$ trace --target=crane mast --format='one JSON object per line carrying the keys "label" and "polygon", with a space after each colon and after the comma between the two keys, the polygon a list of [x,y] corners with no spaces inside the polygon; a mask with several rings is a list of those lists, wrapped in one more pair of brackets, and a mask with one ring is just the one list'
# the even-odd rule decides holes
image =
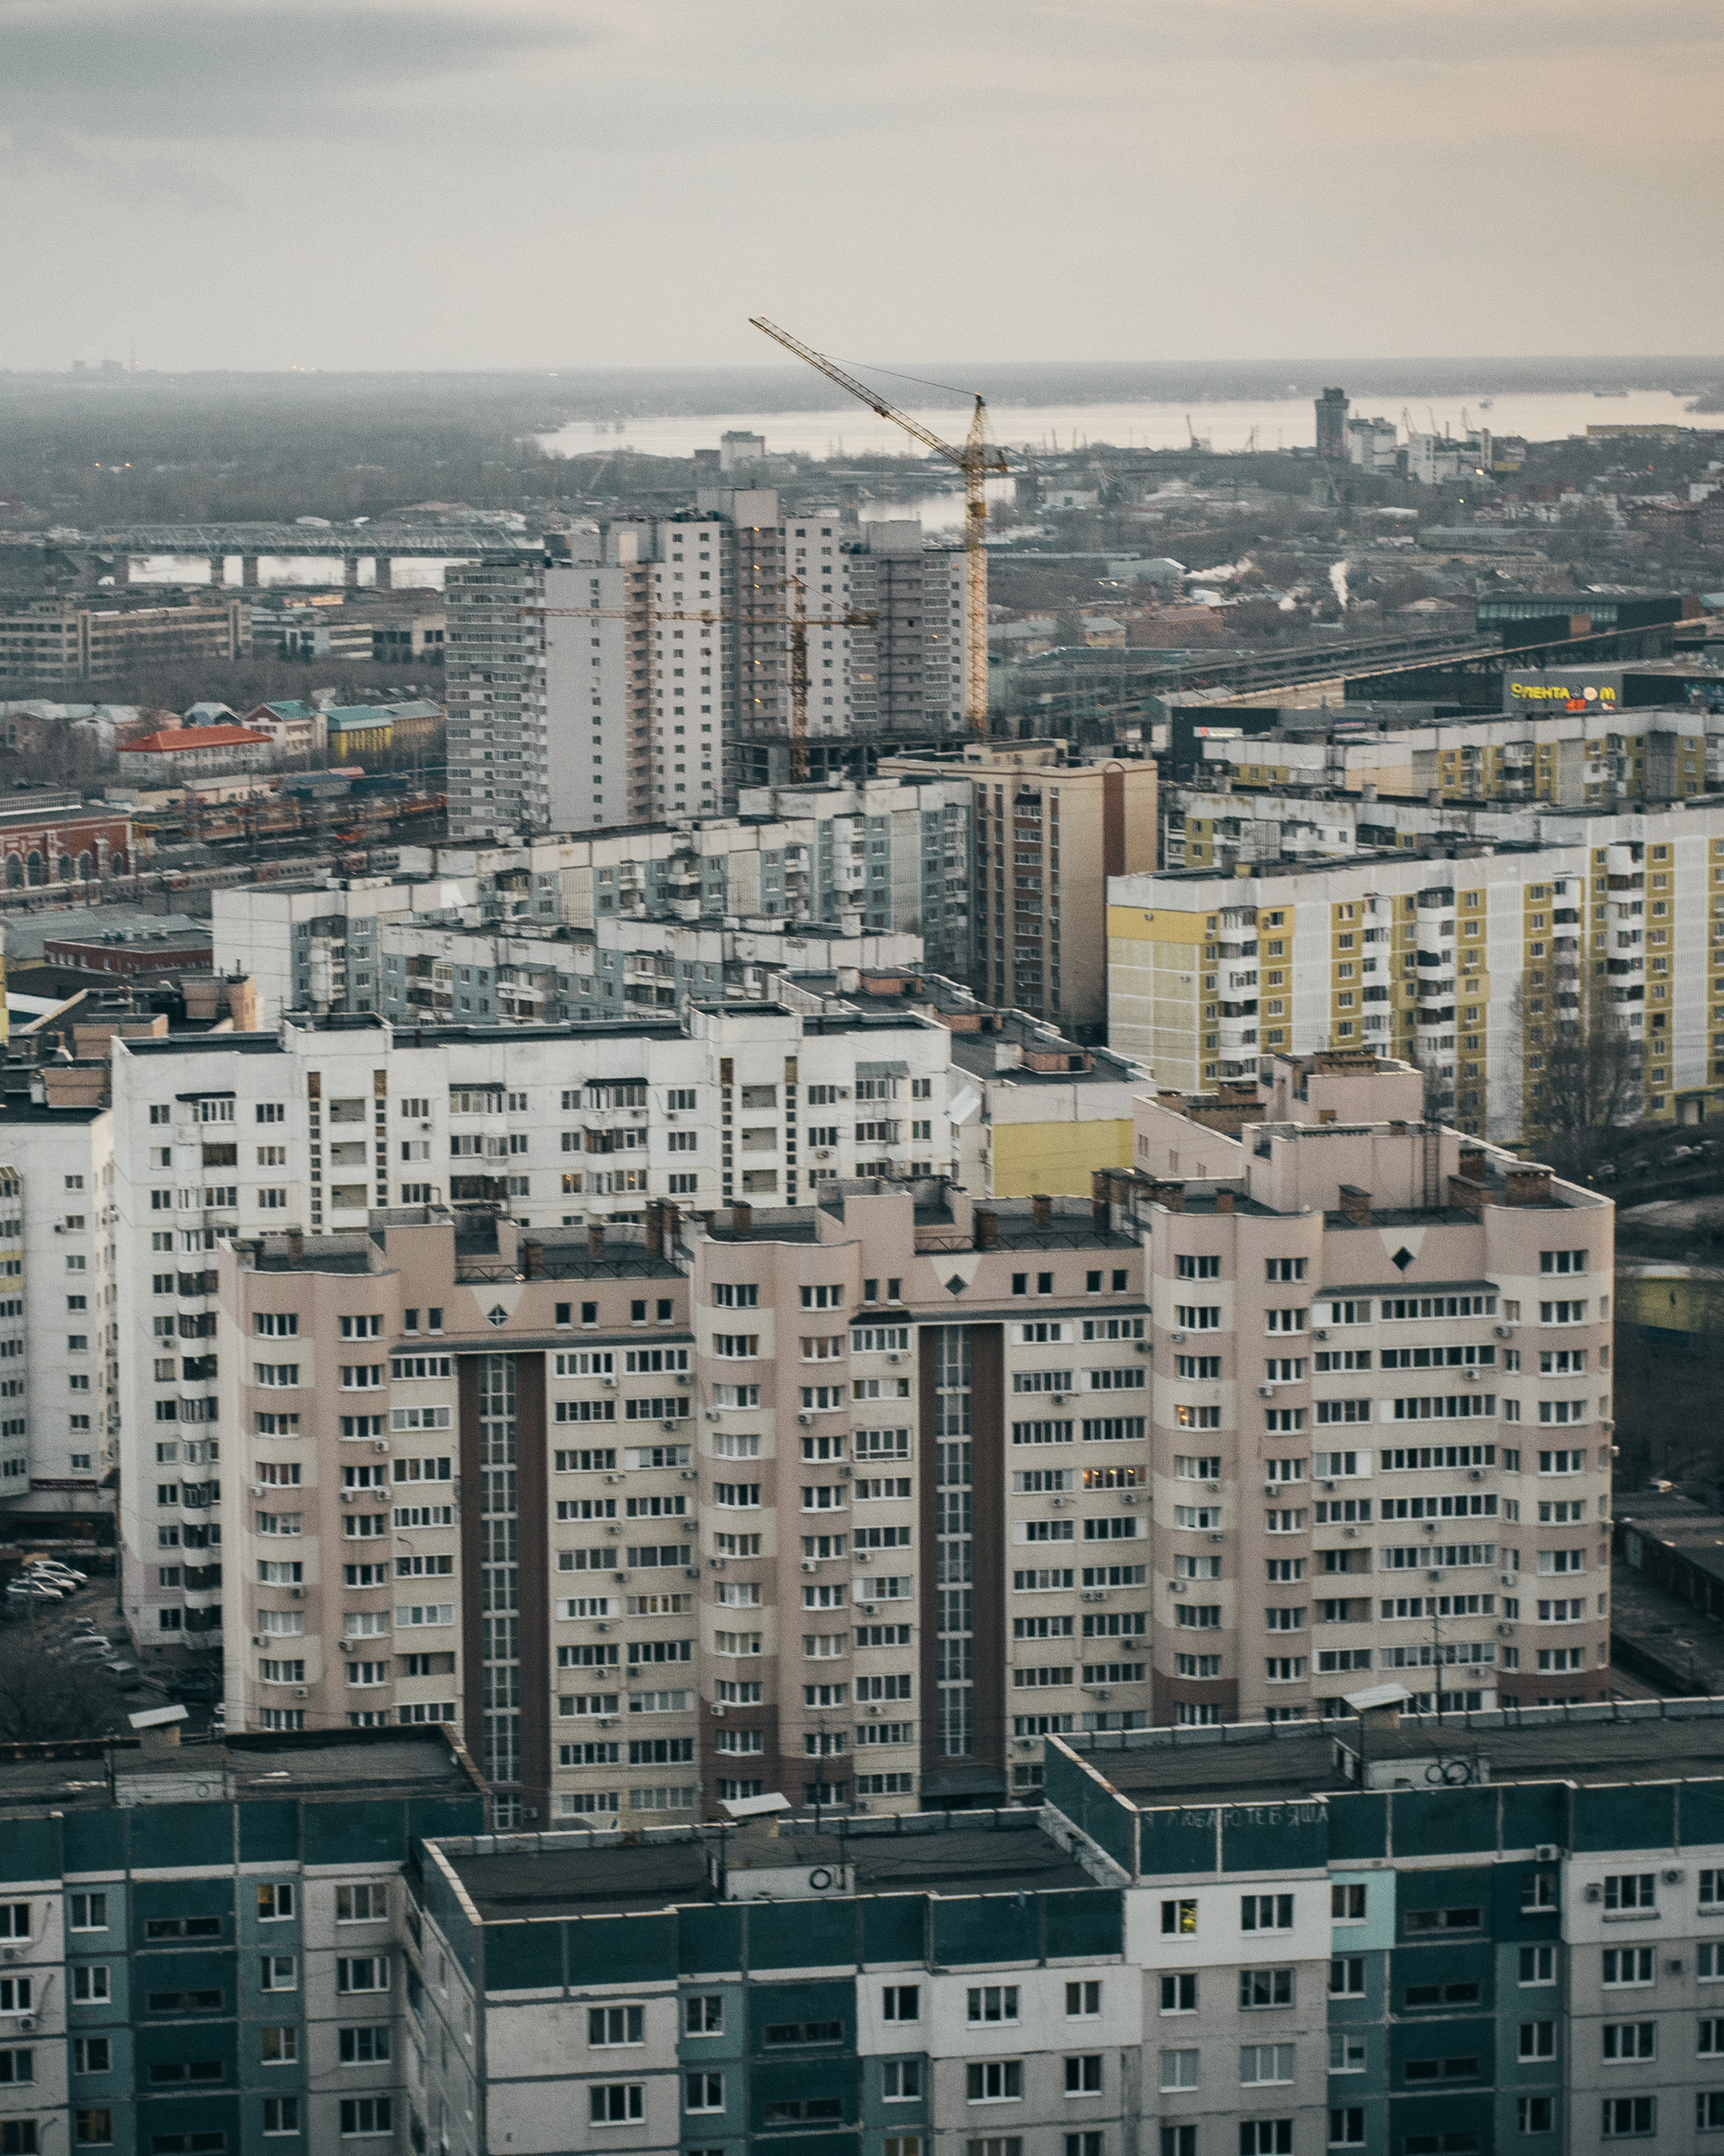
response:
{"label": "crane mast", "polygon": [[985,401],[976,393],[969,429],[962,445],[950,445],[918,420],[892,405],[832,360],[764,317],[750,317],[753,325],[883,418],[899,426],[933,453],[956,466],[964,475],[966,505],[966,717],[971,732],[985,736],[988,728],[987,512],[986,479],[990,473],[1006,474],[1009,469],[1003,451],[988,441]]}

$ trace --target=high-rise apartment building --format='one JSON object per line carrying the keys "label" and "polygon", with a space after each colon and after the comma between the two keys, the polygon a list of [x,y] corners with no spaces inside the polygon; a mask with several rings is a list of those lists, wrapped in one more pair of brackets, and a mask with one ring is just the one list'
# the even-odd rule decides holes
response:
{"label": "high-rise apartment building", "polygon": [[235,1727],[297,1727],[442,1717],[457,1722],[514,1817],[654,1818],[783,1789],[796,1801],[899,1808],[1034,1791],[1044,1733],[1141,1726],[1149,1717],[1147,1380],[1138,1239],[1083,1201],[1039,1200],[979,1209],[946,1184],[849,1183],[805,1206],[684,1216],[654,1200],[641,1229],[525,1232],[508,1220],[463,1226],[434,1210],[380,1214],[358,1235],[242,1237],[220,1257],[224,1419],[232,1449],[223,1485],[230,1717]]}
{"label": "high-rise apartment building", "polygon": [[[913,1012],[828,1008],[805,1019],[772,1004],[691,1007],[685,1016],[620,1025],[394,1029],[377,1019],[281,1025],[277,1033],[184,1035],[119,1042],[114,1061],[114,1321],[135,1352],[122,1360],[121,1527],[127,1619],[141,1646],[154,1648],[221,1626],[222,1500],[235,1494],[237,1425],[223,1391],[237,1367],[216,1344],[218,1248],[226,1239],[297,1228],[315,1252],[329,1234],[364,1234],[374,1212],[444,1207],[462,1221],[506,1211],[523,1230],[634,1219],[657,1197],[694,1208],[739,1201],[795,1204],[834,1179],[861,1174],[928,1175],[949,1168],[953,1149],[946,1110],[950,1034]],[[290,1420],[301,1403],[274,1403]]]}
{"label": "high-rise apartment building", "polygon": [[217,967],[256,976],[269,1019],[288,1011],[380,1013],[396,1023],[622,1018],[681,1004],[688,997],[761,998],[778,968],[834,967],[923,962],[960,977],[970,972],[970,789],[966,782],[923,775],[742,794],[739,816],[533,841],[510,847],[406,849],[395,879],[361,878],[330,886],[251,886],[215,893],[213,926]]}
{"label": "high-rise apartment building", "polygon": [[1613,1207],[1594,1193],[1418,1120],[1419,1074],[1357,1057],[1274,1063],[1264,1121],[1231,1141],[1147,1101],[1140,1105],[1137,1153],[1150,1166],[1113,1187],[1145,1234],[1152,1410],[1154,1721],[1198,1724],[1340,1714],[1346,1693],[1385,1676],[1405,1683],[1422,1711],[1608,1697]]}
{"label": "high-rise apartment building", "polygon": [[94,1505],[104,1477],[116,1464],[120,1410],[119,1350],[114,1261],[113,1127],[100,1071],[8,1063],[0,1099],[0,1506],[31,1514]]}
{"label": "high-rise apartment building", "polygon": [[1108,914],[1110,1045],[1152,1068],[1157,1084],[1195,1090],[1253,1074],[1265,1057],[1361,1046],[1414,1060],[1429,1073],[1439,1102],[1467,1134],[1535,1141],[1544,1125],[1546,1067],[1583,1041],[1616,1030],[1630,1044],[1647,1118],[1694,1120],[1717,1107],[1724,1084],[1724,994],[1711,968],[1724,953],[1724,807],[1705,805],[1642,816],[1572,817],[1535,846],[1456,848],[1455,859],[1375,858],[1308,867],[1285,865],[1224,878],[1198,870],[1115,878]]}
{"label": "high-rise apartment building", "polygon": [[479,839],[546,828],[551,822],[550,767],[551,759],[545,696],[545,641],[544,559],[537,548],[487,551],[476,563],[450,565],[445,573],[448,820],[451,838]]}
{"label": "high-rise apartment building", "polygon": [[882,776],[904,776],[920,770],[973,785],[975,986],[982,998],[1051,1020],[1081,1040],[1100,1040],[1108,1023],[1108,879],[1154,863],[1157,847],[1157,772],[1150,760],[1070,763],[1062,742],[971,743],[957,757],[882,758]]}

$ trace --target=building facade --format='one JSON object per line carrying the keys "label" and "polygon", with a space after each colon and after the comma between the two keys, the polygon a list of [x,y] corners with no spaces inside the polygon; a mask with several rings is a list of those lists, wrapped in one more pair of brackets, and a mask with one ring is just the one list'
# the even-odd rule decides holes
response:
{"label": "building facade", "polygon": [[1144,1103],[1138,1144],[1154,1168],[1112,1183],[1144,1227],[1151,1364],[1154,1722],[1195,1725],[1344,1714],[1345,1695],[1383,1675],[1405,1684],[1421,1711],[1608,1697],[1614,1208],[1596,1195],[1418,1121],[1418,1073],[1279,1064],[1265,1117],[1237,1143]]}
{"label": "building facade", "polygon": [[694,1208],[738,1201],[795,1205],[830,1181],[861,1174],[931,1174],[950,1165],[947,1031],[917,1015],[832,1010],[806,1019],[772,1005],[691,1009],[687,1020],[588,1027],[392,1029],[381,1021],[118,1041],[114,1048],[115,1321],[138,1350],[123,1360],[121,1528],[126,1619],[141,1648],[155,1653],[221,1629],[223,1504],[249,1486],[221,1469],[223,1438],[253,1426],[223,1392],[241,1366],[217,1344],[219,1246],[226,1239],[299,1228],[313,1252],[329,1234],[364,1235],[373,1213],[443,1207],[482,1224],[499,1210],[537,1231],[641,1218],[651,1199]]}
{"label": "building facade", "polygon": [[[1152,761],[1117,761],[1099,765],[1068,764],[1062,743],[1039,742],[1013,747],[972,743],[958,759],[881,759],[881,775],[902,776],[920,769],[972,785],[974,985],[983,998],[1052,1021],[1083,1041],[1107,1038],[1109,968],[1105,958],[1109,879],[1151,867],[1157,846],[1157,773]],[[1134,1056],[1139,1051],[1122,1039],[1115,1043]]]}
{"label": "building facade", "polygon": [[444,578],[447,734],[448,828],[452,839],[481,839],[550,826],[549,740],[545,687],[545,567],[537,548],[488,551],[476,563],[448,565]]}
{"label": "building facade", "polygon": [[1643,816],[1576,817],[1533,848],[1468,847],[1444,860],[1386,858],[1217,876],[1196,871],[1115,878],[1109,886],[1109,1042],[1153,1069],[1157,1084],[1194,1090],[1250,1074],[1266,1057],[1360,1045],[1414,1060],[1430,1074],[1436,1101],[1468,1134],[1537,1142],[1546,1065],[1562,1055],[1564,1027],[1582,1039],[1617,1033],[1628,1041],[1643,1115],[1650,1120],[1699,1119],[1724,1098],[1724,1005],[1708,998],[1714,936],[1724,945],[1724,916],[1714,921],[1714,889],[1724,868],[1724,807],[1703,806]]}

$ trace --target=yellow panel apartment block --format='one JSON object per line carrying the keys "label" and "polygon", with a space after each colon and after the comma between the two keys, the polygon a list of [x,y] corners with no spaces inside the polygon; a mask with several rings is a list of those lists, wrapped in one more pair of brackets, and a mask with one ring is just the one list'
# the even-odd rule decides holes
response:
{"label": "yellow panel apartment block", "polygon": [[1193,869],[1110,879],[1108,920],[1111,1045],[1150,1067],[1158,1087],[1200,1091],[1253,1075],[1265,1057],[1360,1046],[1414,1062],[1427,1073],[1432,1106],[1467,1133],[1535,1147],[1578,1042],[1615,1029],[1629,1043],[1642,1115],[1687,1122],[1724,1113],[1724,805],[1684,804],[1635,815],[1547,812],[1535,844],[1460,844],[1418,860],[1399,852],[1216,875]]}

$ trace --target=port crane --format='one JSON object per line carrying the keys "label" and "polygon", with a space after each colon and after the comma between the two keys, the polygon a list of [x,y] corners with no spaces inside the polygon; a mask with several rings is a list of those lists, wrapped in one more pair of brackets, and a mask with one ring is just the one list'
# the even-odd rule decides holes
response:
{"label": "port crane", "polygon": [[961,446],[948,443],[918,420],[892,405],[833,361],[763,317],[751,318],[751,324],[881,416],[902,428],[934,454],[956,466],[964,475],[966,502],[966,717],[971,732],[985,736],[987,732],[987,596],[986,478],[989,474],[1005,475],[1010,470],[1003,450],[987,439],[986,402],[976,393],[970,429]]}

